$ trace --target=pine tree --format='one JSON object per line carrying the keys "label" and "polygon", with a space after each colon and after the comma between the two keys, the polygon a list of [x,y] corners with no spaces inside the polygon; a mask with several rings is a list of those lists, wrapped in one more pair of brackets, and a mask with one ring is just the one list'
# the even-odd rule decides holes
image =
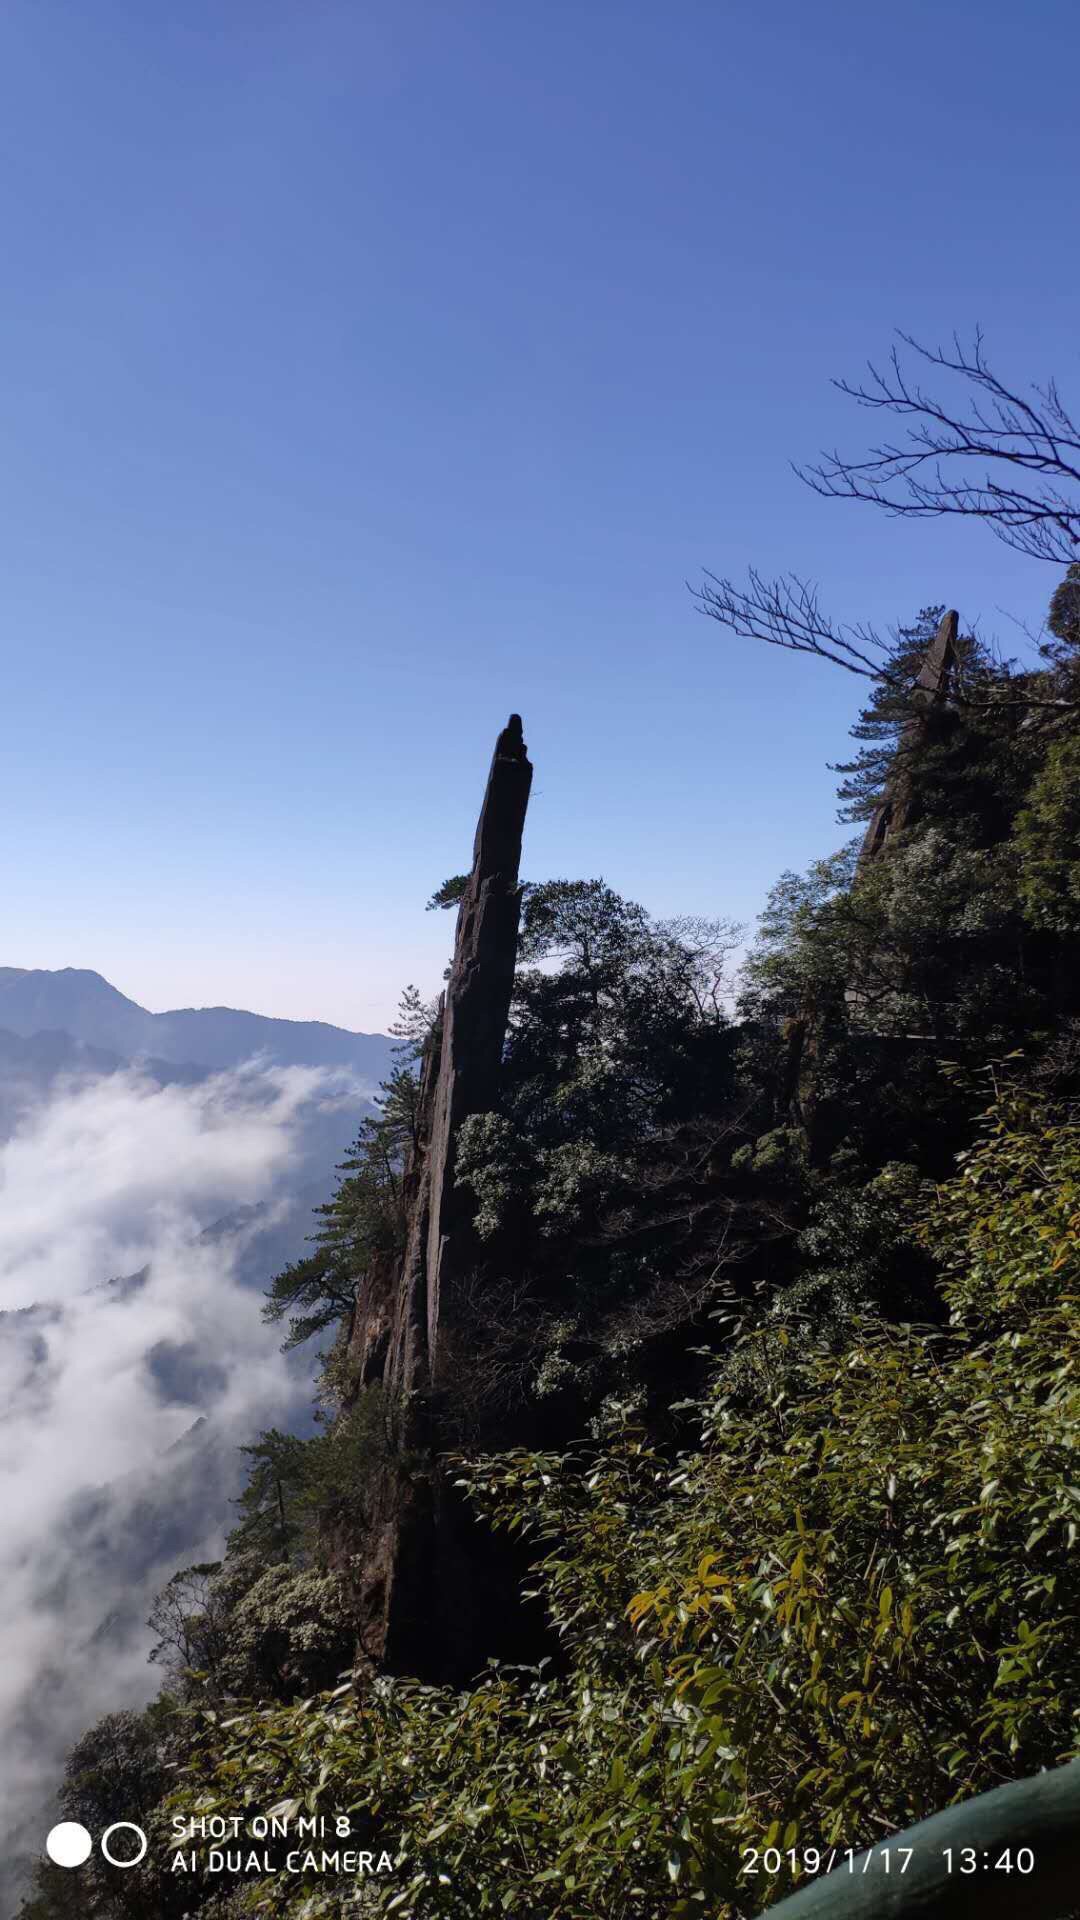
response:
{"label": "pine tree", "polygon": [[830,770],[846,776],[837,793],[841,806],[838,818],[844,822],[868,821],[877,806],[894,765],[902,731],[911,717],[911,690],[943,614],[943,605],[922,608],[913,624],[895,629],[894,647],[886,668],[887,678],[875,684],[871,698],[851,731],[852,738],[865,743],[850,762],[834,764]]}
{"label": "pine tree", "polygon": [[390,1029],[398,1041],[395,1051],[400,1058],[375,1098],[375,1113],[364,1119],[346,1157],[335,1169],[342,1177],[331,1200],[315,1210],[322,1223],[314,1236],[315,1252],[283,1269],[271,1282],[262,1316],[273,1323],[290,1315],[285,1349],[300,1345],[315,1334],[335,1325],[351,1312],[359,1279],[375,1256],[400,1250],[404,1229],[404,1170],[416,1136],[419,1089],[415,1067],[437,1015],[437,1004],[424,1002],[414,986],[402,994],[398,1019]]}
{"label": "pine tree", "polygon": [[1061,659],[1080,646],[1080,563],[1072,563],[1052,596],[1047,623],[1048,629],[1058,644],[1046,649],[1052,659]]}
{"label": "pine tree", "polygon": [[257,1547],[268,1564],[290,1560],[301,1526],[294,1508],[302,1490],[306,1448],[304,1440],[275,1428],[263,1432],[256,1442],[239,1450],[251,1461],[246,1487],[236,1502],[242,1516],[230,1539],[230,1547]]}

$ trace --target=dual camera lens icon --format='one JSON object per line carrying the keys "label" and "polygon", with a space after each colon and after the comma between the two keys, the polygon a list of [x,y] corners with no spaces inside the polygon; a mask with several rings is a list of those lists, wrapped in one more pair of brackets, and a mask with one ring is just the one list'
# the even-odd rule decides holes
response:
{"label": "dual camera lens icon", "polygon": [[[136,1866],[146,1854],[148,1842],[145,1832],[133,1822],[119,1821],[109,1826],[101,1836],[99,1844],[102,1855],[113,1866],[124,1869]],[[93,1849],[93,1839],[89,1831],[78,1822],[63,1822],[50,1829],[45,1841],[45,1852],[55,1865],[67,1868],[75,1868],[85,1863]],[[124,1830],[138,1837],[140,1848],[132,1857],[122,1858],[110,1851],[111,1836]]]}

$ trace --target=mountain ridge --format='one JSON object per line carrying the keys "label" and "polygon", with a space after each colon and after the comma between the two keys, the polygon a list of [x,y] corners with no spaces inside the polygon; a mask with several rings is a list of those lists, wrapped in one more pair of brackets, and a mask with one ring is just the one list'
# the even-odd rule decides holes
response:
{"label": "mountain ridge", "polygon": [[154,1014],[116,988],[96,970],[80,968],[34,969],[0,966],[0,1029],[28,1041],[45,1032],[68,1034],[74,1041],[132,1058],[146,1055],[170,1065],[216,1070],[236,1066],[258,1054],[270,1064],[350,1067],[378,1082],[390,1067],[390,1036],[342,1028],[325,1021],[298,1021],[225,1006],[176,1008]]}

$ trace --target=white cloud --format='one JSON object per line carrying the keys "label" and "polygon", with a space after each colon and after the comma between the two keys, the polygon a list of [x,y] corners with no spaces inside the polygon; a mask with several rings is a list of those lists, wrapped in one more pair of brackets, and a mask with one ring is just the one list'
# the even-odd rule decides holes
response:
{"label": "white cloud", "polygon": [[[150,1596],[182,1561],[213,1557],[221,1546],[224,1498],[241,1443],[269,1424],[284,1424],[308,1403],[311,1391],[279,1352],[280,1330],[261,1323],[259,1298],[237,1276],[244,1232],[200,1240],[203,1227],[238,1207],[275,1201],[299,1145],[306,1109],[336,1086],[335,1076],[293,1068],[240,1070],[190,1086],[159,1086],[130,1072],[71,1088],[30,1114],[0,1150],[0,1589],[0,1799],[23,1843],[41,1844],[35,1828],[68,1747],[102,1712],[143,1703],[157,1687],[143,1624]],[[164,1345],[188,1349],[202,1365],[201,1406],[171,1397],[147,1359]],[[197,1442],[168,1454],[201,1410],[209,1419]],[[145,1281],[126,1288],[107,1284],[147,1267]]]}

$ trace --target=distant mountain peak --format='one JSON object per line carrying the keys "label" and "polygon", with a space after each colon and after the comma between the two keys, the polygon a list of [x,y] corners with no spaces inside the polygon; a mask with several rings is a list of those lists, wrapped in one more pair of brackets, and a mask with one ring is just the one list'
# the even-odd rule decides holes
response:
{"label": "distant mountain peak", "polygon": [[123,993],[98,972],[88,968],[31,969],[0,966],[0,1028],[28,1040],[46,1031],[65,1034],[83,1045],[107,1050],[127,1061],[148,1056],[170,1064],[221,1070],[236,1066],[258,1054],[273,1064],[347,1068],[375,1083],[388,1072],[392,1042],[386,1035],[358,1033],[323,1022],[283,1019],[230,1007],[184,1008],[153,1014]]}

